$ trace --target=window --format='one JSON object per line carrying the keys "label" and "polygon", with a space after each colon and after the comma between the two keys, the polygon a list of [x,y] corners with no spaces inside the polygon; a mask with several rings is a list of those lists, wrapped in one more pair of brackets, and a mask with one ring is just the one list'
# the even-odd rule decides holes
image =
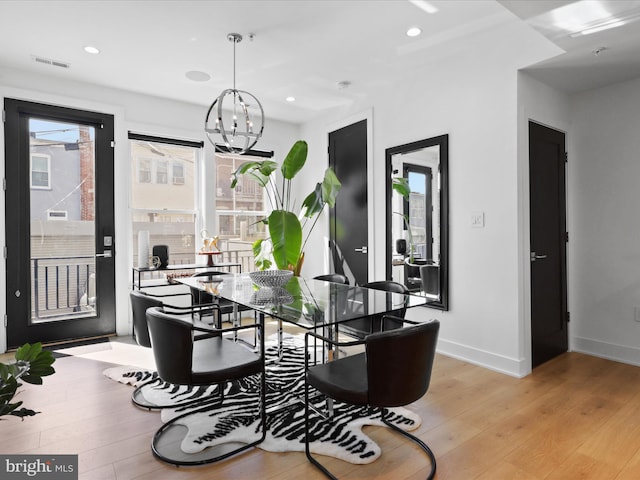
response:
{"label": "window", "polygon": [[156,184],[168,184],[168,166],[167,161],[162,160],[158,160],[156,166]]}
{"label": "window", "polygon": [[138,161],[138,183],[151,183],[151,159],[145,158],[139,158]]}
{"label": "window", "polygon": [[49,155],[39,154],[31,154],[31,188],[38,189],[51,189],[50,172],[50,163],[51,158]]}
{"label": "window", "polygon": [[176,185],[184,185],[184,168],[182,164],[183,163],[174,163],[173,165],[173,169],[172,173],[173,177],[173,184]]}
{"label": "window", "polygon": [[265,195],[263,188],[255,181],[245,176],[241,177],[235,189],[231,189],[231,173],[246,161],[261,161],[261,158],[244,155],[240,156],[236,155],[216,153],[216,211],[219,236],[237,243],[245,243],[250,250],[252,242],[258,239],[265,238],[265,226],[261,221],[267,214],[266,210]]}
{"label": "window", "polygon": [[[202,143],[146,136],[130,133],[131,169],[137,168],[137,182],[133,181],[131,191],[131,201],[133,245],[138,246],[138,231],[149,231],[150,247],[157,245],[168,245],[169,264],[194,263],[194,253],[199,244],[197,203],[199,194],[198,189],[197,173],[202,151]],[[139,265],[137,248],[134,248],[134,265]],[[136,172],[132,170],[132,179],[136,179]]]}

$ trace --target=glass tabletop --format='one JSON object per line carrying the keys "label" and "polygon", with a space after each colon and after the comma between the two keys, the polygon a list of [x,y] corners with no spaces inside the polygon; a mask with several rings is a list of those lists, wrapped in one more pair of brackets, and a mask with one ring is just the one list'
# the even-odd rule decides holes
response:
{"label": "glass tabletop", "polygon": [[178,279],[179,282],[202,291],[294,324],[308,329],[339,323],[372,315],[388,313],[396,310],[427,304],[428,298],[410,294],[406,295],[300,277],[293,277],[281,287],[260,287],[253,282],[248,274],[220,273],[222,274],[203,275]]}

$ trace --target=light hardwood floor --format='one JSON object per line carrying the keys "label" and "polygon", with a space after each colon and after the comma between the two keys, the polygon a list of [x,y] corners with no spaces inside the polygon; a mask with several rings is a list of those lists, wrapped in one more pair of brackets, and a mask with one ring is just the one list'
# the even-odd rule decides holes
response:
{"label": "light hardwood floor", "polygon": [[[575,353],[568,353],[536,369],[533,374],[523,379],[516,379],[441,355],[437,356],[430,390],[421,400],[410,406],[422,416],[423,423],[416,433],[433,448],[438,464],[437,479],[471,480],[606,479],[640,479],[640,368]],[[151,436],[161,424],[159,414],[138,409],[129,402],[132,388],[107,379],[101,373],[110,364],[78,357],[66,357],[55,361],[56,374],[46,378],[43,386],[24,385],[19,397],[27,407],[42,411],[39,415],[25,420],[9,419],[0,421],[0,453],[79,454],[80,478],[88,480],[259,479],[320,479],[324,477],[308,463],[303,453],[269,453],[256,449],[216,465],[194,468],[176,468],[157,461],[150,452]],[[329,459],[325,462],[340,478],[351,479],[383,478],[396,480],[424,478],[428,470],[428,463],[416,447],[384,428],[367,426],[365,430],[383,449],[382,457],[368,466],[357,466]]]}

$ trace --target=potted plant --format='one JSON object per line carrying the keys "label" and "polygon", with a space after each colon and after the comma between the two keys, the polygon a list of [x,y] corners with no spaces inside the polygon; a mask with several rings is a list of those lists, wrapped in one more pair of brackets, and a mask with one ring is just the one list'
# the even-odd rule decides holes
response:
{"label": "potted plant", "polygon": [[[331,167],[326,169],[322,182],[317,183],[315,189],[303,200],[300,214],[294,213],[295,202],[291,197],[292,181],[305,165],[307,157],[308,146],[305,141],[299,140],[294,144],[281,165],[271,160],[257,161],[249,161],[241,165],[232,175],[231,188],[235,188],[241,175],[245,175],[254,180],[265,189],[272,211],[262,222],[268,226],[269,238],[256,240],[253,245],[256,266],[261,270],[269,269],[274,263],[279,270],[292,270],[298,277],[304,260],[304,250],[310,234],[317,222],[320,214],[326,205],[333,207],[341,185]],[[280,186],[274,177],[278,169],[283,177]]]}
{"label": "potted plant", "polygon": [[[392,180],[392,186],[393,190],[403,197],[404,201],[409,201],[411,189],[407,178],[399,177],[394,177]],[[392,212],[403,217],[407,229],[408,253],[408,257],[409,263],[414,263],[414,255],[415,247],[409,218],[407,214],[396,212]]]}
{"label": "potted plant", "polygon": [[51,352],[43,349],[41,343],[36,343],[32,345],[27,343],[18,349],[15,354],[15,362],[7,364],[0,363],[0,416],[10,415],[19,417],[23,419],[27,416],[35,416],[38,412],[22,407],[22,401],[11,403],[18,389],[22,385],[21,381],[33,384],[42,384],[42,377],[50,375],[56,372],[52,366],[55,360]]}

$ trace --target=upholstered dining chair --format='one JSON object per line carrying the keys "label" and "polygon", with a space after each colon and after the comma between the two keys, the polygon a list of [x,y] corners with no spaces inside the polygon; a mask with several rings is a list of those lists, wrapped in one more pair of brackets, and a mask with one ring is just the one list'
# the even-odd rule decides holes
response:
{"label": "upholstered dining chair", "polygon": [[[381,330],[381,325],[382,315],[374,315],[344,322],[339,325],[339,331],[355,338],[362,339],[367,335]],[[376,281],[363,284],[362,287],[395,293],[404,294],[410,293],[405,285],[394,281],[386,280],[381,281]],[[406,310],[405,308],[400,308],[389,313],[394,316],[404,318]],[[387,329],[401,327],[400,323],[392,326],[392,322],[388,322]]]}
{"label": "upholstered dining chair", "polygon": [[[219,312],[215,312],[216,306],[209,304],[196,307],[184,307],[167,305],[162,299],[175,296],[177,295],[167,295],[157,296],[137,290],[130,291],[130,298],[133,326],[133,332],[134,338],[137,344],[144,347],[151,348],[151,341],[147,321],[146,313],[149,308],[156,307],[166,307],[171,309],[176,313],[192,318],[195,324],[208,332],[201,331],[197,333],[196,337],[204,337],[213,335],[216,331],[211,327],[194,319],[194,313],[199,313],[203,311],[212,312],[220,318]],[[142,408],[149,409],[157,409],[164,408],[164,406],[149,402],[144,396],[143,393],[146,383],[144,383],[135,388],[132,394],[131,399],[134,404]]]}
{"label": "upholstered dining chair", "polygon": [[337,273],[333,273],[331,274],[327,274],[319,275],[312,278],[319,280],[347,285],[349,285],[349,279],[345,275]]}
{"label": "upholstered dining chair", "polygon": [[[436,460],[434,454],[425,442],[390,422],[388,408],[408,405],[424,396],[429,387],[440,323],[436,320],[425,323],[414,322],[391,316],[385,316],[384,321],[409,323],[413,326],[370,334],[363,341],[338,342],[312,332],[305,333],[305,342],[307,349],[311,336],[337,347],[363,344],[366,351],[325,363],[310,365],[309,359],[305,359],[305,453],[310,462],[331,479],[337,478],[311,454],[310,447],[312,435],[325,430],[319,422],[311,429],[309,400],[311,388],[331,399],[351,405],[364,406],[379,411],[384,424],[417,444],[430,459],[431,469],[427,478],[432,480],[436,471]],[[339,414],[336,407],[335,416]]]}
{"label": "upholstered dining chair", "polygon": [[[188,415],[198,413],[198,409],[178,416],[166,423],[155,433],[152,443],[152,450],[155,456],[161,460],[174,465],[199,465],[219,461],[246,450],[262,442],[266,435],[266,389],[264,351],[264,337],[261,324],[229,327],[221,329],[218,336],[205,338],[201,340],[194,339],[194,332],[202,330],[190,321],[168,313],[162,308],[155,307],[147,310],[147,320],[158,374],[161,379],[171,384],[193,386],[206,386],[216,384],[220,386],[220,405],[224,399],[224,392],[227,382],[255,375],[260,375],[255,414],[261,425],[261,432],[258,438],[241,443],[236,442],[212,446],[195,453],[184,453],[180,447],[181,442],[185,435],[185,427],[180,424],[181,419]],[[252,329],[260,340],[258,351],[248,348],[243,344],[227,337],[229,333],[236,333]],[[211,405],[202,408],[210,409]]]}
{"label": "upholstered dining chair", "polygon": [[424,265],[420,266],[420,275],[422,286],[422,291],[428,295],[440,297],[440,269],[439,265],[434,264],[430,265]]}
{"label": "upholstered dining chair", "polygon": [[[232,316],[234,312],[234,302],[226,300],[215,299],[212,294],[192,287],[190,291],[192,299],[192,304],[193,306],[204,304],[217,303],[220,307],[220,314],[225,315]],[[193,273],[192,277],[202,277],[206,276],[208,277],[229,275],[229,272],[217,271],[206,271],[202,272]],[[235,305],[237,312],[240,312],[249,310],[251,308],[239,305]]]}

